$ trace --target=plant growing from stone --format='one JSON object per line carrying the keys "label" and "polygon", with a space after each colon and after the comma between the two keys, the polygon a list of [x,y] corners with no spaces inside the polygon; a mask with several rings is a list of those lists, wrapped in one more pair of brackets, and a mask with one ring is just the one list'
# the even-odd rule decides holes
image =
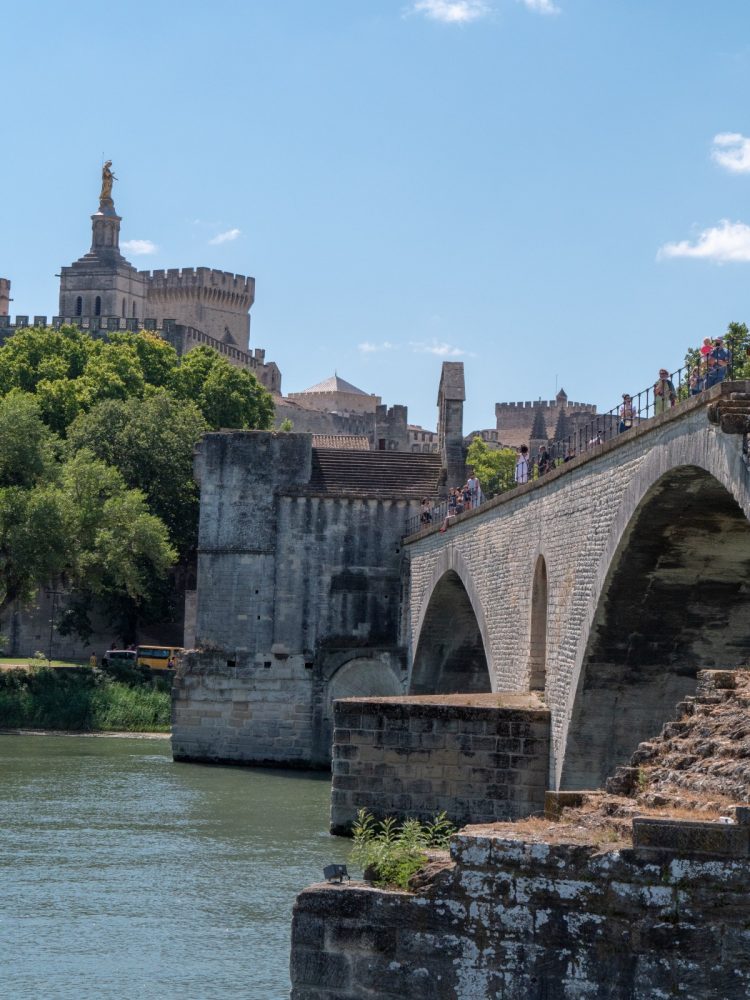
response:
{"label": "plant growing from stone", "polygon": [[359,809],[353,830],[354,845],[350,859],[363,869],[366,878],[371,877],[377,886],[388,886],[408,890],[411,878],[428,862],[427,849],[445,849],[455,828],[447,818],[444,812],[439,813],[432,821],[424,824],[416,819],[409,819],[400,824],[394,817],[388,817],[379,822],[365,809]]}

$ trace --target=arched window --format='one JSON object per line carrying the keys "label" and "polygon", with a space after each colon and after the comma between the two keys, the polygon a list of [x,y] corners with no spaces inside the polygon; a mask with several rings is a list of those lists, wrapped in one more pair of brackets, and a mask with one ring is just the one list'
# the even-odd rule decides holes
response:
{"label": "arched window", "polygon": [[135,300],[133,300],[132,305],[132,318],[136,318],[137,317],[136,304]]}
{"label": "arched window", "polygon": [[83,300],[81,296],[76,297],[76,316],[81,316],[83,311]]}
{"label": "arched window", "polygon": [[96,316],[101,316],[101,297],[97,296],[95,300],[95,307],[94,312]]}
{"label": "arched window", "polygon": [[122,300],[122,316],[124,319],[127,315],[126,306],[126,300],[124,297]]}

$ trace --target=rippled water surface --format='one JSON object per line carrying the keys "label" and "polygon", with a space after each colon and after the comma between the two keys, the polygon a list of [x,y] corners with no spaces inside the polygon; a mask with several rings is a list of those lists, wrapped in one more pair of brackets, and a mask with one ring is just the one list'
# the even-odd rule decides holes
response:
{"label": "rippled water surface", "polygon": [[54,998],[221,1000],[278,1000],[289,996],[288,968],[291,909],[297,891],[319,878],[323,864],[347,859],[348,843],[327,835],[329,778],[293,772],[209,767],[172,763],[168,741],[112,738],[0,735],[0,994],[4,1000]]}

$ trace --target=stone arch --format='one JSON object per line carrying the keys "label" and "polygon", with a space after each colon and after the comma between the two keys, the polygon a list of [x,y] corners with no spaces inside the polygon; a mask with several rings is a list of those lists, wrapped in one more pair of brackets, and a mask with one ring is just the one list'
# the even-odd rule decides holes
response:
{"label": "stone arch", "polygon": [[548,586],[546,562],[542,554],[537,557],[532,585],[529,648],[529,690],[544,692],[546,687],[547,631],[548,597]]}
{"label": "stone arch", "polygon": [[626,494],[602,562],[601,586],[591,600],[592,620],[582,639],[578,674],[570,696],[557,771],[562,788],[596,787],[619,764],[625,763],[640,741],[656,734],[665,720],[673,716],[676,703],[694,690],[698,669],[736,666],[750,656],[750,524],[718,447],[699,464],[681,464],[668,468],[669,449],[653,450],[640,472],[639,479]]}
{"label": "stone arch", "polygon": [[333,730],[333,704],[336,699],[355,697],[388,697],[404,695],[404,663],[387,652],[371,650],[356,652],[333,652],[318,665],[317,692],[313,714],[314,756],[321,764],[330,762]]}
{"label": "stone arch", "polygon": [[412,694],[433,694],[489,692],[494,689],[494,676],[488,654],[490,647],[486,622],[481,602],[465,561],[460,552],[449,546],[440,555],[422,604],[415,633],[416,637],[409,689]]}

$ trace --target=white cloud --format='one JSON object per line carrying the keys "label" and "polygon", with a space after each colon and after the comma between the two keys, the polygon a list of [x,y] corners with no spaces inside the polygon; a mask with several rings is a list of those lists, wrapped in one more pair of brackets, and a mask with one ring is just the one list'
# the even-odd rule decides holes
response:
{"label": "white cloud", "polygon": [[443,358],[464,356],[471,353],[457,346],[435,340],[429,343],[425,342],[411,342],[409,345],[415,353],[429,353]]}
{"label": "white cloud", "polygon": [[750,139],[739,133],[720,133],[715,136],[713,140],[712,159],[718,164],[733,173],[750,173]]}
{"label": "white cloud", "polygon": [[384,341],[380,343],[366,341],[359,344],[358,347],[359,351],[365,354],[375,353],[397,349],[398,346],[388,341]]}
{"label": "white cloud", "polygon": [[124,251],[133,255],[149,255],[157,253],[158,249],[156,244],[149,240],[134,239],[122,242],[121,246]]}
{"label": "white cloud", "polygon": [[217,245],[236,240],[241,234],[241,230],[238,228],[233,228],[217,235],[208,241],[210,245]]}
{"label": "white cloud", "polygon": [[490,13],[490,4],[485,0],[415,0],[406,13],[423,14],[426,18],[444,23],[466,23],[480,19]]}
{"label": "white cloud", "polygon": [[529,10],[543,14],[556,14],[561,12],[561,8],[552,0],[520,0]]}
{"label": "white cloud", "polygon": [[675,243],[669,243],[660,248],[657,258],[695,258],[711,260],[719,262],[750,262],[750,226],[740,222],[733,222],[725,219],[720,221],[719,225],[702,231],[693,243],[687,240]]}

